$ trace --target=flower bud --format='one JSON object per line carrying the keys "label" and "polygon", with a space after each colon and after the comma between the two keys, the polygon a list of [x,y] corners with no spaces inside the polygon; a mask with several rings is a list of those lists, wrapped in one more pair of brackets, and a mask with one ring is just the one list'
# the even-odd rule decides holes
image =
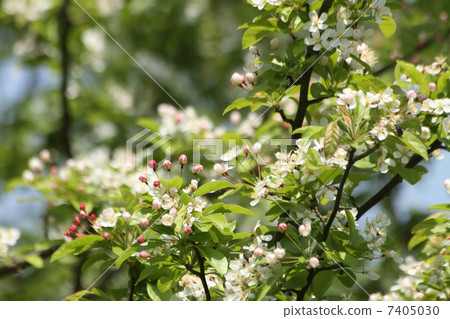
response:
{"label": "flower bud", "polygon": [[139,253],[139,257],[143,259],[148,259],[150,258],[150,254],[146,251],[142,251]]}
{"label": "flower bud", "polygon": [[437,86],[436,85],[434,82],[432,82],[428,84],[428,88],[430,92],[434,92],[435,91]]}
{"label": "flower bud", "polygon": [[287,228],[287,224],[285,223],[279,223],[278,228],[280,231],[285,232]]}
{"label": "flower bud", "polygon": [[51,166],[49,172],[51,173],[49,174],[56,175],[58,174],[58,168],[55,166]]}
{"label": "flower bud", "polygon": [[148,227],[149,225],[149,220],[146,218],[143,219],[142,220],[141,218],[140,223],[142,227]]}
{"label": "flower bud", "polygon": [[317,268],[319,265],[319,259],[315,257],[311,257],[310,259],[309,266],[312,268]]}
{"label": "flower bud", "polygon": [[153,186],[155,187],[159,187],[160,186],[160,182],[156,180],[153,182]]}
{"label": "flower bud", "polygon": [[196,164],[193,168],[194,175],[202,173],[203,169],[203,166],[200,164]]}
{"label": "flower bud", "polygon": [[73,234],[72,236],[71,230],[70,232],[69,230],[67,231],[63,234],[67,237],[69,237],[73,238]]}
{"label": "flower bud", "polygon": [[243,74],[235,73],[233,73],[230,79],[230,82],[232,86],[237,87],[235,86],[240,86],[245,80],[245,78]]}
{"label": "flower bud", "polygon": [[278,259],[274,253],[269,253],[266,255],[266,259],[267,263],[272,264],[274,264],[278,262]]}
{"label": "flower bud", "polygon": [[69,230],[73,232],[77,231],[77,226],[74,224],[72,224],[69,229]]}
{"label": "flower bud", "polygon": [[76,237],[79,238],[84,237],[84,234],[80,233],[76,233]]}
{"label": "flower bud", "polygon": [[254,253],[253,251],[254,256],[258,257],[262,257],[264,254],[264,252],[262,248],[258,247],[254,250]]}
{"label": "flower bud", "polygon": [[77,215],[74,219],[74,224],[79,225],[80,225],[81,222],[79,217]]}
{"label": "flower bud", "polygon": [[35,157],[34,157],[30,159],[28,164],[29,164],[30,169],[35,172],[39,173],[43,171],[44,166],[42,162],[39,158]]}
{"label": "flower bud", "polygon": [[81,212],[80,210],[80,215],[83,219],[87,219],[89,217],[87,213],[83,210]]}
{"label": "flower bud", "polygon": [[145,238],[143,237],[139,237],[137,240],[138,243],[141,244],[145,242]]}
{"label": "flower bud", "polygon": [[171,161],[167,160],[166,159],[163,163],[163,166],[166,170],[170,171],[170,170],[172,166],[172,165]]}
{"label": "flower bud", "polygon": [[80,205],[80,209],[81,211],[85,211],[85,206],[84,202],[81,202]]}
{"label": "flower bud", "polygon": [[310,234],[311,230],[311,228],[304,224],[303,224],[301,225],[300,225],[298,229],[300,234],[302,235],[300,236],[306,237]]}
{"label": "flower bud", "polygon": [[174,207],[170,209],[169,214],[170,216],[175,217],[177,216],[177,208]]}
{"label": "flower bud", "polygon": [[275,49],[278,49],[279,42],[278,38],[274,38],[270,41],[270,45],[273,49],[277,50]]}
{"label": "flower bud", "polygon": [[249,147],[246,145],[243,146],[243,151],[246,156],[248,156],[249,152]]}
{"label": "flower bud", "polygon": [[255,154],[259,154],[259,151],[260,153],[262,147],[260,143],[258,142],[254,144],[252,148],[253,153]]}
{"label": "flower bud", "polygon": [[253,45],[249,47],[249,49],[250,53],[256,56],[260,55],[259,54],[259,51],[257,47]]}
{"label": "flower bud", "polygon": [[26,182],[30,183],[30,184],[34,182],[34,174],[29,170],[25,170],[22,175],[22,179]]}
{"label": "flower bud", "polygon": [[122,211],[121,217],[122,215],[122,220],[126,223],[130,221],[131,217],[131,215],[128,211],[124,211],[123,213]]}
{"label": "flower bud", "polygon": [[245,79],[246,83],[253,84],[255,81],[255,75],[253,73],[249,72],[248,71],[245,75]]}
{"label": "flower bud", "polygon": [[148,181],[147,176],[144,174],[140,174],[138,178],[141,182],[146,184]]}
{"label": "flower bud", "polygon": [[182,154],[179,158],[179,163],[182,165],[180,166],[184,166],[187,162],[187,156],[184,154]]}
{"label": "flower bud", "polygon": [[104,234],[103,232],[103,238],[106,240],[110,240],[111,236],[109,233],[105,232]]}
{"label": "flower bud", "polygon": [[422,93],[417,96],[419,97],[417,97],[420,102],[422,102],[426,100],[428,98],[426,94]]}
{"label": "flower bud", "polygon": [[186,230],[184,231],[186,235],[188,235],[192,233],[193,231],[191,227],[192,226],[188,226],[184,229]]}
{"label": "flower bud", "polygon": [[417,93],[413,90],[411,90],[407,92],[407,96],[408,100],[413,99],[415,99],[417,97]]}
{"label": "flower bud", "polygon": [[238,125],[240,123],[241,119],[241,114],[237,111],[235,110],[230,113],[230,122],[235,125]]}
{"label": "flower bud", "polygon": [[156,170],[157,164],[155,160],[151,160],[148,162],[148,166],[154,170]]}
{"label": "flower bud", "polygon": [[273,253],[274,253],[277,258],[280,259],[284,258],[285,256],[285,250],[282,248],[276,248]]}
{"label": "flower bud", "polygon": [[161,204],[160,201],[156,200],[154,200],[152,204],[153,209],[158,210],[161,208]]}
{"label": "flower bud", "polygon": [[219,163],[216,163],[213,168],[216,174],[220,176],[225,174],[226,172],[226,171],[223,166]]}
{"label": "flower bud", "polygon": [[46,163],[50,162],[51,156],[50,157],[50,153],[47,149],[43,149],[42,151],[41,149],[40,156],[41,160],[45,163]]}

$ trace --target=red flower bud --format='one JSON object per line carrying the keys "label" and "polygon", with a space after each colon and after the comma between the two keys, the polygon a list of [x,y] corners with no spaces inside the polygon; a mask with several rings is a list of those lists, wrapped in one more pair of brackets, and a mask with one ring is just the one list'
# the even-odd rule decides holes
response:
{"label": "red flower bud", "polygon": [[278,225],[278,229],[283,232],[285,232],[287,228],[287,224],[285,223],[281,223]]}
{"label": "red flower bud", "polygon": [[191,234],[193,232],[192,228],[189,226],[187,226],[184,232],[186,232],[184,233],[188,235]]}
{"label": "red flower bud", "polygon": [[159,187],[160,186],[160,182],[156,180],[156,181],[153,182],[153,186],[155,187]]}
{"label": "red flower bud", "polygon": [[87,219],[89,217],[87,213],[83,210],[81,211],[80,212],[80,216],[85,219]]}
{"label": "red flower bud", "polygon": [[80,205],[80,209],[81,211],[85,211],[85,206],[84,202],[81,202]]}
{"label": "red flower bud", "polygon": [[182,165],[180,166],[184,166],[187,162],[187,156],[184,154],[182,154],[179,158],[179,163]]}
{"label": "red flower bud", "polygon": [[74,224],[72,224],[69,228],[69,230],[73,232],[77,231],[77,226]]}
{"label": "red flower bud", "polygon": [[76,236],[78,238],[84,237],[85,235],[81,233],[77,233]]}
{"label": "red flower bud", "polygon": [[203,166],[200,164],[198,164],[193,167],[193,171],[195,175],[198,174],[200,174],[203,170]]}
{"label": "red flower bud", "polygon": [[167,160],[166,159],[163,163],[163,166],[166,170],[170,171],[170,170],[172,166],[172,165],[171,161]]}
{"label": "red flower bud", "polygon": [[148,227],[149,225],[149,220],[146,218],[143,219],[142,220],[141,218],[140,223],[142,227]]}
{"label": "red flower bud", "polygon": [[81,222],[79,217],[77,215],[74,219],[74,224],[79,225],[80,225]]}
{"label": "red flower bud", "polygon": [[138,243],[141,244],[145,242],[145,238],[143,237],[139,237],[137,240]]}
{"label": "red flower bud", "polygon": [[91,214],[90,217],[90,219],[94,221],[95,219],[96,221],[97,216],[95,214]]}
{"label": "red flower bud", "polygon": [[157,165],[156,161],[154,160],[150,160],[148,163],[149,167],[153,169],[154,170],[156,169]]}
{"label": "red flower bud", "polygon": [[73,238],[73,235],[72,234],[69,230],[64,233],[65,236]]}
{"label": "red flower bud", "polygon": [[111,236],[109,233],[105,232],[103,235],[103,238],[106,240],[110,240]]}
{"label": "red flower bud", "polygon": [[139,175],[138,179],[143,183],[147,183],[148,180],[146,175],[142,174],[140,175]]}
{"label": "red flower bud", "polygon": [[142,251],[139,253],[139,257],[143,259],[148,259],[150,258],[150,254],[146,251]]}

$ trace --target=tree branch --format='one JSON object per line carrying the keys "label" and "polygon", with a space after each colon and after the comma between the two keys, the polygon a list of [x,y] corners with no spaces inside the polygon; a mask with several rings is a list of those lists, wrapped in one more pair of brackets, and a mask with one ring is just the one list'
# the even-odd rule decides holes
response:
{"label": "tree branch", "polygon": [[[24,260],[14,262],[11,264],[0,268],[0,277],[7,275],[11,275],[10,274],[19,272],[25,268],[26,268],[32,265],[28,263],[28,262]],[[36,255],[42,258],[46,258],[51,256],[59,247],[59,245],[50,248],[36,253]]]}
{"label": "tree branch", "polygon": [[202,282],[203,287],[205,292],[206,298],[207,301],[211,301],[211,298],[209,290],[206,279],[204,265],[204,259],[201,255],[200,252],[196,246],[193,246],[198,262],[199,262],[200,272],[195,271],[195,275],[199,276]]}
{"label": "tree branch", "polygon": [[341,199],[348,176],[352,167],[354,163],[354,157],[355,149],[351,149],[350,152],[349,158],[344,174],[340,183],[333,210],[329,219],[326,225],[325,226],[323,234],[322,241],[326,242],[331,226],[336,216],[340,206],[340,203]]}
{"label": "tree branch", "polygon": [[[388,196],[393,189],[400,183],[404,180],[399,174],[397,174],[381,189],[361,206],[358,209],[358,213],[355,220],[358,220],[370,209],[383,199]],[[405,168],[414,168],[422,159],[421,155],[416,154],[411,157],[410,161],[406,164]],[[429,154],[438,149],[443,147],[440,141],[436,140],[430,146],[428,153]]]}

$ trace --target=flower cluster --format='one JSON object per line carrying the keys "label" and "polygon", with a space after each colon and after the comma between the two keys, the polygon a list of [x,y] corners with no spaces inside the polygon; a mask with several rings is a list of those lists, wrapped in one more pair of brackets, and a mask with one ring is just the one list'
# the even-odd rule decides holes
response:
{"label": "flower cluster", "polygon": [[21,235],[21,233],[18,229],[12,228],[10,228],[0,227],[0,258],[6,255],[11,248],[12,247],[16,244],[19,239]]}

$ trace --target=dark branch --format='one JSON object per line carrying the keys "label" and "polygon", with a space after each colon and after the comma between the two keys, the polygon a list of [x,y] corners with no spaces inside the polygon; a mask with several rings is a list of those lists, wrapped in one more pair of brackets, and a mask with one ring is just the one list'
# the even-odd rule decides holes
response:
{"label": "dark branch", "polygon": [[331,228],[331,226],[336,216],[340,206],[340,203],[341,199],[348,176],[352,167],[354,163],[354,155],[355,149],[351,149],[349,153],[350,153],[349,158],[344,174],[340,183],[333,210],[329,219],[324,229],[322,240],[326,242],[328,234]]}
{"label": "dark branch", "polygon": [[[12,264],[0,268],[0,277],[7,275],[8,275],[19,272],[28,267],[32,265],[28,263],[28,262],[24,260],[20,260],[20,261],[13,262]],[[36,255],[42,258],[47,258],[51,256],[59,247],[59,245],[50,248],[36,253]]]}
{"label": "dark branch", "polygon": [[375,144],[375,146],[371,148],[359,155],[354,157],[354,163],[364,158],[374,152],[380,147],[381,143],[379,142]]}
{"label": "dark branch", "polygon": [[318,98],[308,101],[308,105],[310,105],[318,103],[326,99],[333,97],[335,95],[329,95],[331,96],[327,96]]}
{"label": "dark branch", "polygon": [[193,246],[197,259],[199,263],[200,271],[200,273],[197,272],[197,276],[199,276],[202,282],[203,287],[205,292],[206,298],[207,301],[211,301],[211,298],[209,290],[206,279],[204,265],[204,259],[201,255],[200,252],[196,246]]}
{"label": "dark branch", "polygon": [[[356,220],[360,219],[366,212],[390,194],[390,193],[397,185],[403,181],[403,178],[398,174],[397,174],[380,190],[368,200],[364,204],[358,208],[358,212]],[[415,153],[405,167],[408,168],[414,168],[422,159],[422,157]],[[443,147],[440,141],[436,140],[430,146],[428,153],[429,154],[438,149]]]}

